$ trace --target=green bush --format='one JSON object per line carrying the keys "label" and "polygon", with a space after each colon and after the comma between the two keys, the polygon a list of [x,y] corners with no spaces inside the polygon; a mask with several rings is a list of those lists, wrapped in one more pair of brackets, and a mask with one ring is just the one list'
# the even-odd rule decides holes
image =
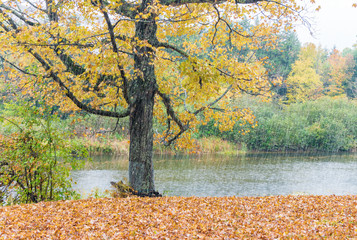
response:
{"label": "green bush", "polygon": [[78,167],[81,162],[79,159],[87,156],[86,151],[80,148],[76,148],[68,144],[63,132],[63,128],[58,128],[60,123],[58,117],[49,114],[45,111],[41,111],[37,108],[24,103],[8,105],[6,113],[16,113],[16,116],[1,116],[2,126],[7,129],[6,133],[1,135],[0,144],[0,181],[1,199],[8,203],[25,203],[56,200],[69,199],[78,196],[72,189],[69,176],[70,170],[74,167]]}
{"label": "green bush", "polygon": [[[248,102],[254,112],[258,126],[254,128],[248,125],[240,126],[241,122],[237,121],[233,131],[220,133],[212,120],[205,126],[200,126],[200,136],[218,136],[227,140],[238,143],[245,143],[249,149],[270,151],[287,150],[307,150],[330,151],[346,151],[355,149],[357,146],[357,102],[346,99],[334,99],[326,97],[317,100],[303,103],[296,103],[282,108],[277,106],[272,103],[261,103],[253,101]],[[250,130],[247,134],[243,135],[238,132],[241,130]],[[248,107],[243,105],[241,107]]]}

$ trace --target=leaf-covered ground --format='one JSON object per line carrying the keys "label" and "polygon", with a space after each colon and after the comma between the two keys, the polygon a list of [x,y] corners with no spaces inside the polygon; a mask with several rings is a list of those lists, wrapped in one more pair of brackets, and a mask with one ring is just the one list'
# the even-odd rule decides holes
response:
{"label": "leaf-covered ground", "polygon": [[329,239],[345,239],[357,237],[357,196],[272,196],[270,197],[226,197],[216,198],[212,197],[202,198],[193,197],[133,198],[120,199],[114,198],[51,202],[34,204],[20,205],[0,208],[0,239],[7,239],[167,239],[274,239],[278,238],[285,239],[316,239],[323,236]]}

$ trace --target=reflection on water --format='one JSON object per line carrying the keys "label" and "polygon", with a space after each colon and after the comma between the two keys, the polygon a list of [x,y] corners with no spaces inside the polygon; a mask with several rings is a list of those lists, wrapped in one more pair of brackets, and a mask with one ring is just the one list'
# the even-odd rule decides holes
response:
{"label": "reflection on water", "polygon": [[[306,154],[249,154],[231,157],[219,155],[199,156],[155,156],[154,160],[155,174],[155,184],[158,191],[170,196],[229,196],[233,195],[244,196],[284,195],[300,193],[324,195],[329,194],[343,195],[348,194],[357,194],[357,154],[340,154],[328,155]],[[92,162],[86,164],[85,169],[78,171],[73,171],[72,176],[77,183],[76,188],[83,193],[88,193],[95,188],[102,190],[110,189],[110,181],[116,181],[127,178],[128,161],[124,158],[114,158],[110,156],[94,158]]]}

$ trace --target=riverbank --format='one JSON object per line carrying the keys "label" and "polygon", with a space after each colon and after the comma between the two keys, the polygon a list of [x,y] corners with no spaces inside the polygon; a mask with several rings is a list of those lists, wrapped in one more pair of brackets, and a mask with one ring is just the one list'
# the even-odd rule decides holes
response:
{"label": "riverbank", "polygon": [[357,236],[357,196],[280,196],[258,197],[224,197],[218,198],[210,197],[200,198],[194,197],[128,198],[122,199],[116,198],[91,199],[72,201],[44,202],[36,204],[18,205],[0,208],[0,233],[1,239],[140,239],[194,239],[198,238],[213,239],[221,238],[238,239],[298,239],[302,238],[311,239],[316,238],[339,239],[353,238]]}
{"label": "riverbank", "polygon": [[[310,101],[288,105],[279,105],[272,103],[261,102],[253,98],[243,99],[238,108],[251,108],[256,118],[254,125],[246,124],[238,119],[232,131],[223,132],[219,131],[219,123],[212,120],[205,125],[197,126],[198,132],[192,136],[195,143],[179,148],[180,144],[167,147],[158,142],[154,142],[154,154],[192,154],[218,153],[230,155],[240,152],[254,151],[267,152],[304,152],[308,151],[329,152],[357,152],[357,101],[343,98],[329,98],[325,97],[314,101]],[[126,121],[119,124],[116,132],[109,131],[115,123],[113,119],[110,124],[99,117],[87,117],[71,126],[76,133],[76,140],[85,146],[94,155],[106,154],[121,155],[128,155],[129,147],[129,136]],[[154,129],[161,129],[158,125]]]}
{"label": "riverbank", "polygon": [[[332,153],[328,151],[318,150],[313,148],[297,149],[277,149],[273,150],[259,149],[248,149],[245,143],[241,144],[228,141],[218,137],[203,137],[196,140],[196,149],[176,149],[173,147],[166,147],[161,144],[154,144],[153,153],[156,155],[187,155],[218,154],[230,156],[241,154],[249,153],[253,154],[258,153],[272,153],[299,154],[320,153]],[[87,138],[89,137],[78,137],[69,141],[74,144],[84,146],[84,148],[88,150],[88,153],[92,156],[110,155],[117,156],[129,156],[129,148],[130,142],[128,137],[119,140],[109,137],[103,137],[99,138],[95,137]],[[357,147],[353,147],[346,151],[336,151],[342,153],[357,153]]]}
{"label": "riverbank", "polygon": [[[176,155],[177,154],[213,154],[236,155],[237,153],[241,153],[245,151],[241,146],[242,145],[232,143],[216,137],[204,137],[196,140],[196,149],[176,149],[173,147],[166,147],[161,144],[155,144],[153,150],[154,154]],[[129,148],[130,142],[128,137],[120,139],[116,139],[111,137],[79,137],[71,140],[73,144],[79,145],[83,145],[88,151],[90,155],[118,155],[129,156]]]}

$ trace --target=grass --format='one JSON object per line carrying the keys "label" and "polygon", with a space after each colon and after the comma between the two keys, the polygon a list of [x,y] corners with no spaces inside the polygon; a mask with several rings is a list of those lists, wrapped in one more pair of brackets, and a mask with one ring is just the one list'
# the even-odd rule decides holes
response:
{"label": "grass", "polygon": [[[90,137],[78,137],[72,140],[72,144],[81,144],[89,151],[90,155],[103,155],[107,154],[118,155],[128,155],[130,142],[128,138],[123,138],[117,139],[110,136],[105,136],[97,137],[94,136]],[[194,154],[215,154],[234,155],[238,153],[244,152],[244,146],[242,149],[242,146],[228,141],[223,140],[217,137],[204,137],[197,140],[197,148]],[[174,147],[166,147],[161,144],[155,144],[153,150],[155,154],[165,154],[169,155],[182,154],[192,154],[192,149],[175,150]]]}
{"label": "grass", "polygon": [[242,148],[241,146],[222,139],[217,137],[204,137],[200,139],[199,138],[198,143],[200,153],[209,154],[216,154],[233,155],[238,153],[241,152]]}
{"label": "grass", "polygon": [[74,139],[72,139],[72,143],[75,144],[80,144],[84,146],[88,151],[90,155],[105,155],[109,154],[114,155],[128,155],[129,153],[129,140],[124,139],[120,139],[120,140],[110,137],[77,137]]}

